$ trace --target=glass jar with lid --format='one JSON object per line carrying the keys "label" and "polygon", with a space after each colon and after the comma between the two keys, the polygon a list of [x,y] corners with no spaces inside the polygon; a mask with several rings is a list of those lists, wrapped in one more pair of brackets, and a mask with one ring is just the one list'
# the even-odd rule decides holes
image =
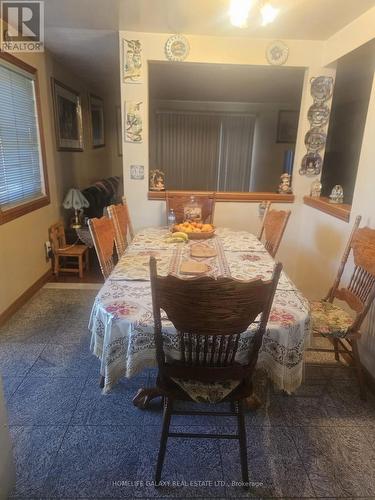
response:
{"label": "glass jar with lid", "polygon": [[184,220],[199,222],[202,220],[202,210],[201,206],[196,199],[195,196],[191,196],[189,201],[184,207]]}

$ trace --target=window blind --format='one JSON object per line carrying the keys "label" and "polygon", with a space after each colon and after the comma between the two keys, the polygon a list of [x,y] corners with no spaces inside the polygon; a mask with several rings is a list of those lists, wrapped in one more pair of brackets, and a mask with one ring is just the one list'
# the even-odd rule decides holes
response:
{"label": "window blind", "polygon": [[171,110],[158,110],[156,114],[155,135],[151,139],[150,150],[157,167],[164,171],[166,178],[167,189],[223,191],[249,191],[255,121],[256,115],[228,113],[218,113]]}
{"label": "window blind", "polygon": [[33,76],[6,63],[0,62],[0,208],[3,210],[39,197],[44,194],[44,180],[42,174],[42,162],[34,80]]}

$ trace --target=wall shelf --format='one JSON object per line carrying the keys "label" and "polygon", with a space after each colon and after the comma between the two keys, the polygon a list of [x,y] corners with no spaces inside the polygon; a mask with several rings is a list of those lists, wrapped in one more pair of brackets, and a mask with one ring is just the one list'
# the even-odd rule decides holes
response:
{"label": "wall shelf", "polygon": [[303,200],[305,204],[316,209],[346,222],[349,222],[351,209],[351,205],[347,204],[336,204],[330,203],[329,198],[323,197],[319,197],[304,196]]}
{"label": "wall shelf", "polygon": [[[277,203],[293,203],[295,198],[293,194],[281,194],[269,192],[216,192],[216,202],[256,202],[269,201]],[[166,191],[148,191],[148,200],[164,200],[166,196]],[[183,195],[190,194],[203,195],[209,192],[201,191],[170,191],[170,193],[179,193]]]}

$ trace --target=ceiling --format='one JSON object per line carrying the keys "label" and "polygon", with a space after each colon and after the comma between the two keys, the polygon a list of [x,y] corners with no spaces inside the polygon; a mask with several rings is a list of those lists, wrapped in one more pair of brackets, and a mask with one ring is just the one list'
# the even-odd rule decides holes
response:
{"label": "ceiling", "polygon": [[47,27],[104,30],[131,30],[149,32],[163,32],[221,36],[240,36],[262,38],[306,39],[325,40],[350,22],[375,5],[375,0],[272,0],[272,4],[281,10],[275,22],[265,27],[261,27],[256,6],[259,0],[253,0],[255,6],[250,13],[248,28],[240,29],[231,26],[228,20],[228,9],[230,0],[45,0]]}
{"label": "ceiling", "polygon": [[65,64],[91,82],[98,91],[118,92],[118,30],[129,30],[149,32],[162,32],[224,36],[237,36],[261,38],[308,39],[325,40],[370,8],[375,6],[375,0],[272,0],[273,5],[280,8],[280,14],[274,23],[265,27],[260,26],[256,7],[250,14],[248,28],[240,29],[231,26],[228,19],[229,0],[45,0],[46,46]]}
{"label": "ceiling", "polygon": [[155,99],[183,100],[192,101],[243,102],[254,103],[273,102],[300,103],[301,94],[305,68],[270,67],[266,66],[252,66],[209,64],[157,62],[152,62],[149,67],[150,91],[150,98]]}

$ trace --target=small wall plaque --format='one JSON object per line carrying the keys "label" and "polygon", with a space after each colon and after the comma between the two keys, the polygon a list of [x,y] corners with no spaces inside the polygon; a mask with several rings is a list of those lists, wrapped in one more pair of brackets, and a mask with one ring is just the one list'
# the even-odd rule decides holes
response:
{"label": "small wall plaque", "polygon": [[130,168],[130,179],[133,180],[143,180],[144,178],[144,166],[142,165],[131,165]]}

